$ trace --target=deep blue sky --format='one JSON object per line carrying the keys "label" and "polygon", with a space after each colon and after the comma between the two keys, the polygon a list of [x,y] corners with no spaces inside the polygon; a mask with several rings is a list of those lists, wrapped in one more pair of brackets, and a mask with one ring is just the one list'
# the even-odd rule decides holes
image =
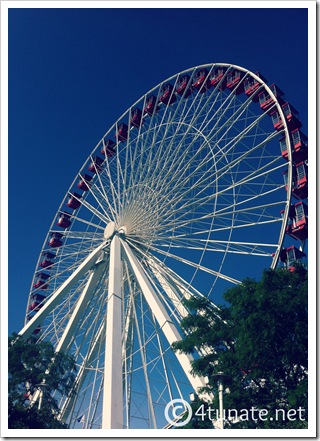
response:
{"label": "deep blue sky", "polygon": [[9,9],[9,277],[9,332],[18,331],[23,325],[28,294],[37,259],[47,232],[60,203],[76,174],[97,142],[118,117],[141,96],[164,79],[187,68],[205,63],[218,62],[237,64],[254,71],[260,71],[272,83],[276,83],[286,94],[287,99],[299,110],[305,133],[307,130],[307,48],[307,9],[178,9]]}

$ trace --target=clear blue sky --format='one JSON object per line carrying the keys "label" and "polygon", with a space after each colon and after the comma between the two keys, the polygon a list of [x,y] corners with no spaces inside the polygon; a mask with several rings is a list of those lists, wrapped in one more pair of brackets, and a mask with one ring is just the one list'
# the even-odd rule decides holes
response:
{"label": "clear blue sky", "polygon": [[60,9],[57,1],[57,9],[9,9],[9,281],[9,332],[17,331],[23,326],[25,309],[33,273],[44,239],[60,203],[76,174],[93,148],[107,130],[122,113],[151,88],[168,77],[190,67],[205,63],[222,62],[240,65],[254,72],[258,70],[272,83],[276,83],[286,93],[286,97],[299,111],[305,133],[307,129],[307,26],[307,9],[183,9]]}

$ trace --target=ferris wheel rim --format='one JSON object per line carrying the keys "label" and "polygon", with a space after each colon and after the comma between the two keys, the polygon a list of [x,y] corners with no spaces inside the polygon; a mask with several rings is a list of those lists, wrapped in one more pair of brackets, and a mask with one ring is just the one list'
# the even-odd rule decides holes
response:
{"label": "ferris wheel rim", "polygon": [[[43,250],[47,249],[47,243],[50,232],[57,231],[55,225],[58,213],[64,211],[65,200],[72,192],[78,179],[85,173],[89,160],[93,160],[95,154],[101,145],[104,139],[109,136],[114,129],[118,128],[122,121],[128,117],[139,103],[143,103],[143,109],[147,99],[153,92],[157,91],[157,98],[159,98],[159,93],[164,85],[175,79],[175,82],[185,74],[192,73],[191,78],[193,78],[193,74],[202,68],[208,68],[213,69],[221,66],[230,69],[236,69],[240,70],[251,77],[257,80],[260,84],[269,94],[274,100],[276,109],[278,110],[284,126],[283,130],[289,146],[288,151],[289,156],[288,161],[288,175],[289,183],[286,198],[285,209],[281,225],[282,225],[277,245],[277,250],[270,266],[275,268],[279,256],[279,252],[283,242],[285,233],[285,227],[287,223],[289,206],[291,197],[292,167],[291,148],[291,142],[288,128],[285,116],[283,112],[280,104],[268,85],[259,77],[248,70],[236,65],[224,63],[214,63],[194,67],[180,72],[170,77],[151,89],[125,111],[110,128],[101,139],[92,151],[80,169],[62,201],[56,215],[55,215],[41,250],[36,268],[38,268]],[[106,227],[99,227],[103,236],[104,233],[104,239],[111,239],[116,230],[115,226],[109,227],[115,220],[110,217],[107,224],[107,218],[102,219],[106,222]],[[126,231],[125,226],[118,225],[118,234],[126,235]],[[206,244],[203,253],[207,250],[210,240],[209,235],[204,239],[200,240],[206,240]],[[171,257],[169,252],[172,246],[172,241],[169,250],[166,254],[166,259]],[[87,240],[92,241],[97,240],[93,236]],[[245,247],[246,243],[244,241],[241,246]],[[192,285],[191,281],[186,289]],[[31,284],[31,292],[34,292],[33,288]],[[236,205],[236,199],[234,199],[234,205]],[[86,258],[84,254],[82,261]],[[98,172],[97,179],[100,179]],[[228,251],[224,251],[226,256]],[[105,230],[109,228],[108,233]],[[187,258],[184,262],[187,264]],[[230,237],[228,242],[230,242],[231,236]],[[201,265],[198,262],[198,267]],[[28,311],[28,305],[27,309],[26,316]],[[152,251],[152,244],[150,248]],[[165,265],[165,261],[162,263]]]}

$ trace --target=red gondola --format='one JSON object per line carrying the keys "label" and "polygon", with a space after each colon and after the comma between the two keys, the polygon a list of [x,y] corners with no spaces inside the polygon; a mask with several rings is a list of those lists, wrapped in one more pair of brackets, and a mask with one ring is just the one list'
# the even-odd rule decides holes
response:
{"label": "red gondola", "polygon": [[43,304],[42,302],[46,297],[46,296],[36,293],[37,294],[33,294],[31,301],[32,301],[28,309],[31,311],[37,312],[38,311],[42,308]]}
{"label": "red gondola", "polygon": [[128,128],[127,124],[123,123],[120,123],[118,127],[115,135],[116,139],[122,142],[126,141],[128,137]]}
{"label": "red gondola", "polygon": [[174,103],[176,101],[176,97],[174,93],[172,84],[169,83],[162,88],[161,94],[160,101],[166,105],[170,105]]}
{"label": "red gondola", "polygon": [[48,284],[46,282],[49,277],[50,277],[49,274],[43,273],[42,272],[38,274],[36,281],[33,286],[36,289],[40,288],[42,289],[46,289],[48,288]]}
{"label": "red gondola", "polygon": [[296,172],[295,182],[294,187],[293,196],[297,197],[295,198],[303,199],[307,198],[308,194],[308,170],[306,162],[302,161],[301,163],[297,164],[295,168]]}
{"label": "red gondola", "polygon": [[234,90],[234,93],[237,95],[243,92],[244,90],[244,85],[241,81],[244,75],[244,72],[236,70],[227,73],[227,83],[226,85],[229,90]]}
{"label": "red gondola", "polygon": [[[308,189],[307,168],[307,164],[303,161],[298,164],[293,166],[292,195],[297,199],[306,199],[308,196]],[[286,191],[288,190],[288,173],[286,170],[283,174]]]}
{"label": "red gondola", "polygon": [[194,81],[192,85],[192,87],[196,89],[201,93],[203,93],[207,91],[212,85],[208,77],[208,71],[207,69],[203,69],[199,71],[194,75]]}
{"label": "red gondola", "polygon": [[98,156],[95,156],[90,164],[88,168],[92,173],[99,173],[101,172],[103,168],[102,165],[104,161],[104,159]]}
{"label": "red gondola", "polygon": [[77,185],[78,188],[84,191],[88,191],[90,189],[90,185],[89,184],[92,179],[92,176],[85,174],[83,174]]}
{"label": "red gondola", "polygon": [[49,246],[55,248],[57,248],[61,246],[62,245],[62,241],[61,239],[63,238],[63,234],[57,232],[53,232],[52,234],[51,232],[51,237],[49,241]]}
{"label": "red gondola", "polygon": [[42,260],[41,260],[39,265],[43,268],[47,268],[53,265],[55,263],[51,260],[53,259],[57,256],[54,253],[46,252],[42,254]]}
{"label": "red gondola", "polygon": [[227,80],[225,74],[226,70],[224,67],[220,67],[214,69],[210,76],[210,82],[213,87],[219,87],[217,88],[221,91],[225,90],[227,84]]}
{"label": "red gondola", "polygon": [[184,75],[184,76],[180,78],[177,84],[176,91],[177,93],[185,98],[187,98],[191,94],[193,90],[191,85],[190,82],[190,76],[188,75]]}
{"label": "red gondola", "polygon": [[108,140],[103,140],[103,148],[101,149],[101,153],[108,157],[112,157],[115,153],[115,149],[116,143],[110,139],[106,139]]}
{"label": "red gondola", "polygon": [[[261,83],[256,79],[252,77],[249,77],[244,80],[244,89],[245,93],[248,97],[252,97],[252,101],[257,102],[259,101],[259,95],[255,92],[261,87]],[[268,81],[258,72],[256,72],[256,75],[265,83]]]}
{"label": "red gondola", "polygon": [[288,149],[287,142],[285,137],[284,137],[279,140],[281,154],[284,159],[288,160]]}
{"label": "red gondola", "polygon": [[285,265],[288,270],[292,272],[295,270],[294,264],[299,261],[300,261],[306,257],[306,254],[294,246],[293,245],[285,249],[282,249],[280,253],[280,259]]}
{"label": "red gondola", "polygon": [[65,229],[69,227],[71,225],[70,214],[66,213],[60,213],[60,215],[57,224],[60,227]]}
{"label": "red gondola", "polygon": [[78,199],[82,198],[81,197],[79,194],[74,192],[75,193],[71,194],[66,204],[69,208],[74,209],[78,209],[81,204],[81,203]]}
{"label": "red gondola", "polygon": [[151,116],[154,112],[155,113],[159,111],[159,106],[156,105],[157,99],[154,95],[152,95],[148,97],[146,101],[146,105],[144,111],[146,113]]}
{"label": "red gondola", "polygon": [[[282,104],[282,109],[286,118],[287,122],[287,124],[290,130],[293,131],[300,128],[302,124],[298,117],[298,113],[287,101],[283,106]],[[272,122],[274,126],[274,127],[278,131],[283,129],[283,124],[280,115],[277,110],[276,110],[271,113]]]}
{"label": "red gondola", "polygon": [[274,128],[278,131],[279,131],[283,129],[283,124],[282,120],[278,111],[276,110],[271,113],[272,124],[273,122]]}
{"label": "red gondola", "polygon": [[308,144],[308,140],[306,135],[302,133],[299,129],[296,129],[291,132],[291,134],[293,143],[295,150],[301,149],[305,147],[306,148]]}
{"label": "red gondola", "polygon": [[298,118],[298,113],[296,109],[290,104],[287,101],[286,103],[282,105],[282,108],[285,116],[287,120],[291,127],[295,129],[299,129],[302,125],[299,119]]}
{"label": "red gondola", "polygon": [[301,201],[290,206],[289,220],[288,224],[286,228],[286,233],[292,237],[297,240],[303,241],[303,240],[307,239],[308,235],[308,206]]}
{"label": "red gondola", "polygon": [[[39,334],[41,331],[41,326],[39,326],[41,325],[37,326],[34,330],[32,334],[35,335]],[[33,315],[29,315],[27,318],[27,322],[31,321],[35,316],[36,315],[33,310],[31,313]]]}
{"label": "red gondola", "polygon": [[[266,112],[275,103],[273,99],[265,89],[263,92],[259,93],[258,97],[261,109]],[[284,98],[283,100],[284,93],[275,84],[271,84],[273,85],[270,85],[270,88],[275,97],[280,104],[284,104]]]}
{"label": "red gondola", "polygon": [[142,113],[141,109],[137,108],[135,108],[132,112],[131,116],[130,125],[134,127],[139,128],[141,124],[142,120]]}
{"label": "red gondola", "polygon": [[[297,163],[306,160],[308,151],[307,144],[307,137],[298,129],[296,129],[291,132],[292,154],[292,160]],[[288,149],[285,137],[280,139],[280,145],[281,153],[284,159],[288,160]]]}

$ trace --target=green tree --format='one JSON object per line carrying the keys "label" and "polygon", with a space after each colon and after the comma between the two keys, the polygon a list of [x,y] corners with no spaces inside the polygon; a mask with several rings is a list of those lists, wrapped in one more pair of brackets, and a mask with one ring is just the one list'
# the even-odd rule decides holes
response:
{"label": "green tree", "polygon": [[[51,343],[47,342],[36,343],[36,337],[31,337],[25,340],[14,333],[9,339],[8,368],[9,379],[8,390],[9,428],[66,428],[68,427],[56,418],[58,410],[57,396],[67,393],[70,391],[75,375],[75,364],[72,358],[62,353],[55,353],[54,349]],[[30,407],[30,399],[41,386],[41,406],[38,410],[38,402]]]}
{"label": "green tree", "polygon": [[[196,353],[196,349],[201,349],[206,355],[196,358],[193,364],[193,373],[208,376],[210,380],[207,390],[214,391],[215,399],[211,406],[218,409],[218,399],[217,386],[211,374],[221,371],[232,377],[232,381],[228,386],[230,393],[224,394],[224,409],[235,409],[242,418],[237,424],[227,424],[227,428],[307,428],[307,369],[308,365],[307,350],[307,269],[297,264],[293,272],[285,270],[265,270],[260,281],[246,279],[239,285],[227,291],[224,296],[229,305],[219,309],[206,299],[190,298],[184,302],[190,313],[182,320],[182,326],[187,333],[187,337],[173,345],[174,350],[179,350],[185,353]],[[258,410],[265,410],[259,419]],[[242,409],[250,411],[247,415]]]}

